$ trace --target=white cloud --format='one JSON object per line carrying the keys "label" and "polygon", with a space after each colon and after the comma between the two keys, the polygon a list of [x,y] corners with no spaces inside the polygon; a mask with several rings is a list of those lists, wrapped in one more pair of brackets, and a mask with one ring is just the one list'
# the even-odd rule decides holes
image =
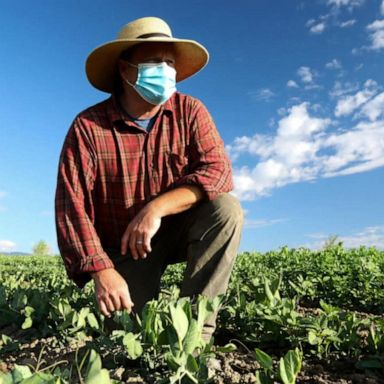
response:
{"label": "white cloud", "polygon": [[375,31],[376,30],[383,29],[384,27],[384,20],[375,20],[375,21],[367,26],[367,29]]}
{"label": "white cloud", "polygon": [[361,70],[364,66],[364,65],[365,64],[361,63],[359,64],[355,67],[355,71],[357,71]]}
{"label": "white cloud", "polygon": [[381,249],[383,249],[384,245],[384,226],[374,226],[365,228],[361,231],[355,234],[347,236],[341,236],[340,239],[343,243],[345,247],[350,248],[357,248],[361,246],[374,247]]}
{"label": "white cloud", "polygon": [[349,115],[364,104],[374,96],[377,92],[377,83],[372,80],[367,80],[364,85],[364,89],[360,91],[353,95],[349,95],[342,98],[338,101],[335,110],[335,116],[337,117]]}
{"label": "white cloud", "polygon": [[302,103],[294,106],[287,110],[286,115],[280,118],[277,125],[277,132],[273,135],[257,134],[252,137],[245,136],[236,138],[227,148],[230,156],[235,163],[244,153],[257,158],[254,165],[234,167],[235,194],[242,200],[252,200],[259,196],[267,195],[274,189],[288,184],[362,172],[384,166],[384,120],[377,120],[382,114],[377,115],[383,95],[379,98],[373,98],[371,104],[357,108],[356,116],[362,118],[367,117],[372,120],[362,120],[347,130],[329,131],[330,127],[339,123],[328,118],[313,117],[309,111],[314,110],[309,103]]}
{"label": "white cloud", "polygon": [[307,83],[312,83],[314,79],[314,73],[310,68],[305,66],[301,66],[297,71],[297,73],[301,79],[302,82]]}
{"label": "white cloud", "polygon": [[365,1],[366,0],[328,0],[327,4],[338,8],[343,7],[347,7],[350,9],[361,6]]}
{"label": "white cloud", "polygon": [[293,80],[289,80],[287,83],[287,87],[292,88],[297,88],[299,87],[297,83]]}
{"label": "white cloud", "polygon": [[341,69],[342,67],[341,62],[339,60],[335,59],[333,59],[333,60],[327,63],[326,64],[326,68],[329,69]]}
{"label": "white cloud", "polygon": [[369,120],[374,121],[376,121],[379,117],[384,115],[384,92],[382,92],[369,101],[362,107],[361,111],[361,115],[362,115],[366,116]]}
{"label": "white cloud", "polygon": [[316,22],[316,20],[314,19],[309,19],[306,24],[307,27],[309,27],[313,26]]}
{"label": "white cloud", "polygon": [[319,34],[323,32],[326,28],[331,27],[348,28],[353,26],[357,21],[356,19],[348,19],[344,21],[338,21],[342,11],[342,8],[346,8],[347,10],[352,11],[356,7],[361,6],[365,0],[328,0],[327,3],[331,8],[327,14],[322,15],[315,19],[316,18],[309,19],[306,24],[312,34]]}
{"label": "white cloud", "polygon": [[278,136],[284,138],[284,140],[292,138],[303,138],[311,136],[312,134],[322,130],[330,121],[317,118],[310,117],[307,110],[309,105],[308,103],[302,103],[302,104],[294,106],[290,109],[289,115],[281,119],[279,123],[278,132]]}
{"label": "white cloud", "polygon": [[258,195],[268,194],[271,189],[295,182],[312,179],[316,176],[315,167],[312,163],[315,159],[315,155],[319,148],[318,140],[326,126],[330,124],[330,120],[310,117],[308,113],[308,103],[302,103],[291,108],[288,115],[282,118],[279,122],[276,136],[256,134],[252,137],[241,137],[236,139],[232,145],[228,146],[229,154],[234,161],[244,152],[259,157],[261,161],[252,169],[248,167],[241,167],[234,172],[235,194],[242,200],[252,200]]}
{"label": "white cloud", "polygon": [[320,34],[325,30],[326,24],[325,22],[320,22],[316,24],[312,26],[311,25],[310,31],[311,33],[316,34]]}
{"label": "white cloud", "polygon": [[371,41],[371,45],[368,48],[372,50],[380,50],[384,48],[384,19],[382,20],[377,20],[367,26],[367,28],[370,32],[371,33],[369,37]]}
{"label": "white cloud", "polygon": [[[364,228],[357,232],[347,235],[338,235],[336,241],[338,242],[342,242],[345,248],[359,248],[360,246],[371,247],[375,247],[379,249],[384,249],[384,225],[380,225],[378,226],[372,226]],[[320,233],[316,234],[312,234],[307,236],[316,240],[309,244],[307,244],[304,246],[313,249],[319,249],[323,247],[330,235]]]}
{"label": "white cloud", "polygon": [[339,25],[342,28],[347,28],[351,27],[356,23],[356,19],[352,19],[348,20],[344,22],[340,22]]}
{"label": "white cloud", "polygon": [[367,171],[384,165],[384,121],[379,122],[360,122],[354,129],[341,133],[334,133],[329,135],[323,142],[323,147],[333,151],[333,153],[322,159],[322,177],[331,177],[352,174]]}
{"label": "white cloud", "polygon": [[310,32],[310,33],[317,34],[321,34],[325,29],[328,26],[329,20],[332,16],[332,13],[326,13],[328,14],[321,15],[316,19],[309,19],[306,23],[306,27],[308,27]]}
{"label": "white cloud", "polygon": [[225,146],[232,160],[236,160],[241,153],[248,153],[262,157],[266,157],[270,155],[271,145],[273,144],[272,137],[260,134],[256,134],[252,137],[244,136],[235,138],[233,144]]}
{"label": "white cloud", "polygon": [[14,250],[16,247],[16,243],[13,242],[9,240],[0,240],[0,252],[8,252]]}
{"label": "white cloud", "polygon": [[357,91],[359,89],[359,85],[348,82],[343,83],[339,81],[336,81],[333,88],[329,93],[332,99],[333,98],[337,98],[344,95]]}
{"label": "white cloud", "polygon": [[323,88],[319,85],[314,83],[309,83],[311,84],[307,84],[304,88],[306,90],[313,90],[319,89]]}
{"label": "white cloud", "polygon": [[249,92],[249,94],[253,100],[258,101],[270,101],[275,95],[273,91],[268,88],[264,88],[254,92]]}
{"label": "white cloud", "polygon": [[245,218],[244,224],[244,228],[247,229],[255,229],[263,227],[269,226],[280,223],[286,221],[286,219],[251,219]]}

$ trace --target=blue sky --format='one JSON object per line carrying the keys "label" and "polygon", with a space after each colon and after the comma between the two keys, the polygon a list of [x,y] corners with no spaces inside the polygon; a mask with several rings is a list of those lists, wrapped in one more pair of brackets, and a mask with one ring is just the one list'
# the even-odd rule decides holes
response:
{"label": "blue sky", "polygon": [[57,252],[53,207],[58,158],[66,132],[78,112],[109,96],[89,86],[84,71],[84,61],[93,48],[114,38],[125,23],[142,16],[159,16],[171,25],[175,37],[195,39],[207,47],[211,56],[208,66],[197,75],[179,84],[178,89],[201,99],[213,115],[233,163],[236,195],[240,198],[246,214],[241,250],[268,251],[282,246],[318,248],[329,235],[338,235],[348,248],[362,245],[384,247],[384,208],[383,199],[384,151],[384,0],[243,0],[235,2],[197,0],[185,3],[178,1],[70,1],[65,2],[35,1],[32,6],[9,0],[0,4],[0,25],[2,56],[0,63],[1,120],[0,131],[0,251],[29,251],[39,239],[44,239]]}

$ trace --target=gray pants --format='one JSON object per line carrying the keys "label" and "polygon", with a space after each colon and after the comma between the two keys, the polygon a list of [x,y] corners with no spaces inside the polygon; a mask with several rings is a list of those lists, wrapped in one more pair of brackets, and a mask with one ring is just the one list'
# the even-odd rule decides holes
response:
{"label": "gray pants", "polygon": [[[243,221],[243,211],[237,199],[230,194],[224,193],[212,201],[203,201],[198,205],[182,213],[166,217],[162,221],[160,229],[151,241],[152,251],[145,259],[134,260],[129,254],[122,256],[119,251],[107,249],[108,254],[113,262],[117,271],[122,275],[127,282],[135,311],[140,313],[145,303],[158,295],[161,277],[167,265],[185,261],[187,264],[181,287],[181,296],[192,296],[201,294],[211,298],[226,291],[239,245]],[[209,340],[215,330],[216,314],[204,326],[204,339]]]}

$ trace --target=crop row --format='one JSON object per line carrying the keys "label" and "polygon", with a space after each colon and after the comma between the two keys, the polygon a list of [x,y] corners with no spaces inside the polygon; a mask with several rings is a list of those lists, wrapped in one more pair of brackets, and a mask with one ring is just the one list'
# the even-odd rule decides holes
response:
{"label": "crop row", "polygon": [[[137,361],[143,375],[163,383],[176,382],[209,383],[209,361],[218,353],[231,352],[237,345],[250,350],[259,366],[254,379],[262,384],[274,381],[294,383],[304,359],[331,360],[348,356],[356,358],[359,368],[380,372],[384,370],[381,356],[384,351],[384,319],[382,315],[384,303],[384,253],[372,248],[346,250],[340,245],[318,252],[301,249],[294,250],[286,248],[265,254],[247,253],[238,256],[227,294],[212,301],[202,297],[194,300],[178,297],[178,286],[182,280],[184,265],[170,266],[162,280],[163,293],[159,299],[149,302],[140,316],[129,315],[124,312],[116,314],[116,321],[120,326],[110,335],[105,329],[103,316],[97,311],[91,284],[81,291],[67,279],[59,257],[0,257],[0,358],[17,352],[23,342],[53,335],[62,341],[83,340],[89,352],[74,360],[71,369],[39,364],[37,372],[16,365],[13,371],[0,375],[0,379],[7,383],[67,383],[75,377],[80,382],[111,383],[108,371],[104,369],[100,358],[105,350],[113,350],[119,363],[128,366],[130,361]],[[221,307],[216,334],[219,344],[205,343],[201,337],[203,322],[217,307]]]}

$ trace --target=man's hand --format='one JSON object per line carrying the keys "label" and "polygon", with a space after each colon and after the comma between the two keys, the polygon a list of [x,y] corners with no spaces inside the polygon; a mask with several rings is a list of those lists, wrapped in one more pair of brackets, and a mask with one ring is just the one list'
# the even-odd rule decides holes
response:
{"label": "man's hand", "polygon": [[109,318],[113,312],[118,310],[127,309],[130,313],[134,305],[131,299],[127,283],[121,275],[114,269],[110,268],[98,272],[94,272],[91,274],[95,284],[95,294],[101,313]]}
{"label": "man's hand", "polygon": [[121,240],[121,254],[125,256],[128,246],[134,259],[145,258],[151,250],[151,239],[156,234],[160,227],[162,217],[179,213],[188,210],[203,198],[203,191],[199,186],[191,185],[184,185],[164,193],[158,196],[144,207],[129,224]]}
{"label": "man's hand", "polygon": [[161,224],[161,216],[155,213],[155,211],[149,204],[143,208],[129,224],[121,240],[121,254],[125,255],[129,246],[129,248],[133,259],[137,260],[140,258],[146,258],[148,253],[151,252],[151,240],[159,229]]}

